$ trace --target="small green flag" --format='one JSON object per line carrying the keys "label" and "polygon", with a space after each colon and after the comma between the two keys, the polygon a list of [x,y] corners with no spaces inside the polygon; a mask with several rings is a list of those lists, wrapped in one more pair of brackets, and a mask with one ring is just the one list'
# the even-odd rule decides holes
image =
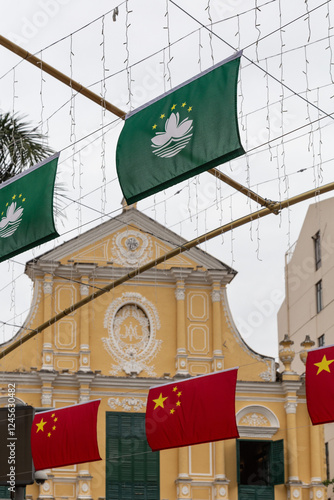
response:
{"label": "small green flag", "polygon": [[53,216],[53,193],[59,153],[57,153],[6,182],[0,184],[0,262],[10,258],[33,247],[41,244],[59,236],[55,228]]}
{"label": "small green flag", "polygon": [[155,100],[128,114],[119,138],[116,153],[116,164],[119,181],[126,201],[130,204],[178,183],[193,176],[244,154],[244,150],[240,141],[237,118],[237,81],[241,52],[233,56]]}

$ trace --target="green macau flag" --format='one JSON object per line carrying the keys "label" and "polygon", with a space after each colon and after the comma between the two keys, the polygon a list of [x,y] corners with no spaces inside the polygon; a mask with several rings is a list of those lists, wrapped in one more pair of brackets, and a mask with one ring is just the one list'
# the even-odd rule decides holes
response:
{"label": "green macau flag", "polygon": [[116,153],[116,164],[119,181],[126,201],[130,204],[178,183],[193,176],[244,154],[244,150],[240,141],[237,118],[237,80],[241,53],[237,53],[229,59],[225,60],[153,101],[126,115],[125,123],[119,138]]}
{"label": "green macau flag", "polygon": [[59,236],[55,228],[53,216],[53,193],[59,153],[57,153],[4,183],[0,184],[0,262],[10,258],[33,247],[41,244]]}

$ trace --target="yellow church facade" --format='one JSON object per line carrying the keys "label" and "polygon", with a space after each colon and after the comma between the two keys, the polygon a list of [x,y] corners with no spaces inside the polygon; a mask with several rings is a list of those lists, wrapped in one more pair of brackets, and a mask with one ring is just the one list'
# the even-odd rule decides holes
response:
{"label": "yellow church facade", "polygon": [[[326,492],[322,482],[327,476],[322,426],[312,427],[307,413],[304,378],[293,371],[294,347],[289,339],[282,340],[280,358],[286,370],[278,375],[275,359],[257,354],[246,345],[236,328],[228,306],[227,288],[237,272],[199,248],[193,248],[127,281],[66,316],[3,358],[0,367],[1,406],[5,406],[8,384],[15,384],[16,403],[31,405],[40,411],[100,399],[97,430],[101,461],[46,470],[47,480],[41,485],[33,484],[26,487],[27,498],[43,500],[142,500],[269,500],[274,499],[325,500]],[[35,284],[31,307],[23,327],[12,340],[0,347],[7,347],[52,317],[136,268],[156,259],[184,241],[177,235],[130,206],[119,216],[71,240],[27,263],[25,272]],[[240,438],[229,440],[151,453],[145,438],[145,409],[149,388],[168,383],[239,366],[236,396],[236,417]]]}

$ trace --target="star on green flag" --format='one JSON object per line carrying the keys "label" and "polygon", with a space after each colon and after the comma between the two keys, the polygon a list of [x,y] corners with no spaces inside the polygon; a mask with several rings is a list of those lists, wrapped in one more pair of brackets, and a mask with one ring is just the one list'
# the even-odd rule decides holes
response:
{"label": "star on green flag", "polygon": [[10,258],[22,252],[59,236],[55,228],[53,214],[53,192],[59,154],[58,153],[0,185],[0,262]]}
{"label": "star on green flag", "polygon": [[237,54],[225,60],[153,101],[126,115],[125,123],[119,138],[116,153],[116,164],[119,181],[127,203],[131,204],[198,174],[244,154],[239,135],[237,116],[237,81],[241,53]]}

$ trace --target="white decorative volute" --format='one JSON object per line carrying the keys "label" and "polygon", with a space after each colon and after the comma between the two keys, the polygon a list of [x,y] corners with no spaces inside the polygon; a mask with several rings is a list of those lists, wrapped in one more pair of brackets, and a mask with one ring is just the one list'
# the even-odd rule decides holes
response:
{"label": "white decorative volute", "polygon": [[185,290],[186,289],[182,288],[179,287],[175,289],[175,297],[177,301],[180,300],[184,300],[185,298]]}
{"label": "white decorative volute", "polygon": [[44,280],[43,285],[44,294],[51,294],[53,289],[53,282],[51,281],[45,281]]}
{"label": "white decorative volute", "polygon": [[220,290],[212,290],[211,295],[212,302],[220,302],[221,298],[221,294]]}

